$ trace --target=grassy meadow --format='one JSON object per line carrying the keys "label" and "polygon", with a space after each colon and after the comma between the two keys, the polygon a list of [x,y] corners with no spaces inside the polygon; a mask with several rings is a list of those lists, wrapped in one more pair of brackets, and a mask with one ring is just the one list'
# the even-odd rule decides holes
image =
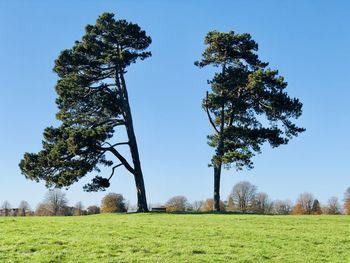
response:
{"label": "grassy meadow", "polygon": [[105,214],[101,215],[76,217],[0,217],[0,262],[350,262],[350,216],[272,216],[217,214]]}

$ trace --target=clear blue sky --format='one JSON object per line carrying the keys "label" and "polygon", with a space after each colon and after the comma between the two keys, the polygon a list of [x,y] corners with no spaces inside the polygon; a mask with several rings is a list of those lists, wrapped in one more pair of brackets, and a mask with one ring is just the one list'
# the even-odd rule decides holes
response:
{"label": "clear blue sky", "polygon": [[[205,81],[211,77],[212,70],[200,70],[193,65],[204,49],[203,38],[209,30],[249,32],[259,44],[259,53],[262,59],[269,62],[271,67],[279,70],[289,83],[288,92],[304,102],[304,114],[297,122],[308,130],[288,145],[275,149],[264,147],[262,154],[254,158],[255,168],[250,171],[225,171],[222,178],[221,196],[225,199],[236,182],[247,180],[258,186],[259,190],[268,193],[271,199],[290,199],[294,201],[301,192],[310,191],[324,204],[332,195],[342,198],[346,187],[350,186],[349,158],[350,138],[349,106],[350,16],[350,4],[346,1],[316,1],[195,1],[55,1],[27,1],[1,0],[0,5],[0,74],[1,78],[0,109],[1,118],[0,139],[0,203],[7,199],[14,207],[23,199],[27,199],[34,208],[46,191],[44,184],[26,180],[19,170],[18,164],[25,151],[34,152],[40,150],[43,130],[46,126],[57,125],[54,87],[57,77],[52,71],[54,60],[62,49],[68,48],[82,36],[85,25],[94,23],[98,15],[105,11],[116,13],[117,18],[123,18],[139,24],[154,39],[150,49],[154,56],[132,66],[127,75],[127,81],[146,185],[148,199],[150,203],[164,202],[173,195],[185,195],[191,201],[212,197],[213,177],[211,168],[207,167],[213,151],[206,143],[206,135],[212,133],[205,114],[201,109],[201,101],[208,87]],[[125,171],[121,171],[113,180],[110,191],[121,193],[134,204],[136,200],[133,177]],[[81,186],[92,178],[87,178],[69,188],[67,195],[72,205],[81,200],[85,205],[98,204],[105,193],[84,193]]]}

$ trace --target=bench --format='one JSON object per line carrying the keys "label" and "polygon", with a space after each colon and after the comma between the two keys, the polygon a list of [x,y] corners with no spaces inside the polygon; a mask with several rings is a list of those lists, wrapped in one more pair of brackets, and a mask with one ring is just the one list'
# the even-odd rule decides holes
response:
{"label": "bench", "polygon": [[152,207],[151,212],[166,212],[166,208],[164,207]]}

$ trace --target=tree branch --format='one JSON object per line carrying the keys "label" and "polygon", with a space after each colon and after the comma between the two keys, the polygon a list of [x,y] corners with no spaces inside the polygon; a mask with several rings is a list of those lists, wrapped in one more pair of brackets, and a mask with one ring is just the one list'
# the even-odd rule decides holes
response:
{"label": "tree branch", "polygon": [[135,171],[125,158],[114,148],[113,147],[109,147],[105,148],[106,147],[100,147],[101,150],[105,150],[111,152],[114,156],[118,158],[119,160],[130,173],[134,174],[135,172]]}
{"label": "tree branch", "polygon": [[108,87],[112,87],[116,85],[112,84],[104,84],[106,83],[96,86],[88,86],[89,92],[96,91],[100,91],[100,90],[108,92],[110,94],[114,94],[114,92]]}
{"label": "tree branch", "polygon": [[117,143],[111,146],[113,147],[121,145],[129,145],[129,142],[119,142],[121,143]]}
{"label": "tree branch", "polygon": [[100,69],[101,70],[111,70],[115,69],[115,66],[103,67],[96,66],[96,68]]}
{"label": "tree branch", "polygon": [[206,93],[206,101],[204,107],[205,105],[206,112],[209,120],[211,124],[215,131],[219,134],[219,132],[213,121],[209,111],[208,104],[208,90]]}
{"label": "tree branch", "polygon": [[[231,127],[233,123],[234,115],[234,111],[232,108],[231,116],[230,116],[229,120],[228,127]],[[232,103],[232,107],[233,109],[233,101]]]}
{"label": "tree branch", "polygon": [[103,125],[106,124],[111,123],[109,124],[114,124],[114,126],[125,125],[125,122],[122,120],[109,120],[95,124],[92,125],[91,128],[95,128]]}
{"label": "tree branch", "polygon": [[113,145],[109,144],[111,143],[105,142],[103,142],[109,145],[110,147],[114,147],[120,145],[125,145],[130,143],[128,142],[123,142],[117,143]]}
{"label": "tree branch", "polygon": [[258,102],[260,106],[262,106],[270,110],[274,109],[269,105],[265,104],[260,101]]}
{"label": "tree branch", "polygon": [[117,168],[124,164],[121,163],[117,165],[112,168],[112,172],[109,178],[108,177],[108,182],[113,176],[116,168]]}

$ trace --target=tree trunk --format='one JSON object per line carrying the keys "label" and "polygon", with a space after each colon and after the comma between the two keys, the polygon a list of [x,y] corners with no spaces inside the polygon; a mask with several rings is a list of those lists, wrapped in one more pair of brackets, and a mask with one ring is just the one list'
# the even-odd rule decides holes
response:
{"label": "tree trunk", "polygon": [[220,210],[220,187],[221,169],[221,164],[217,165],[214,165],[214,205],[213,210],[217,212],[221,211]]}
{"label": "tree trunk", "polygon": [[131,111],[128,98],[128,93],[126,88],[124,76],[122,72],[120,75],[122,90],[123,88],[124,102],[124,107],[125,117],[126,129],[129,141],[130,152],[134,166],[134,176],[137,194],[137,200],[138,198],[137,205],[138,209],[136,210],[139,212],[148,212],[148,208],[147,204],[145,187],[143,177],[141,166],[136,138],[133,126],[133,123]]}
{"label": "tree trunk", "polygon": [[136,139],[133,127],[132,118],[131,113],[129,108],[129,114],[130,114],[128,118],[126,127],[128,136],[129,138],[129,145],[132,159],[134,166],[134,176],[137,194],[138,202],[137,206],[138,206],[137,212],[147,212],[148,210],[147,202],[146,198],[146,194],[141,166],[138,150]]}
{"label": "tree trunk", "polygon": [[[224,103],[221,108],[220,117],[220,123],[219,138],[218,145],[216,151],[216,159],[214,163],[214,211],[219,212],[220,212],[220,184],[221,174],[222,162],[222,158],[224,154],[224,137],[223,137],[225,121],[224,116],[225,118],[224,111]],[[224,68],[223,71],[224,73]]]}

